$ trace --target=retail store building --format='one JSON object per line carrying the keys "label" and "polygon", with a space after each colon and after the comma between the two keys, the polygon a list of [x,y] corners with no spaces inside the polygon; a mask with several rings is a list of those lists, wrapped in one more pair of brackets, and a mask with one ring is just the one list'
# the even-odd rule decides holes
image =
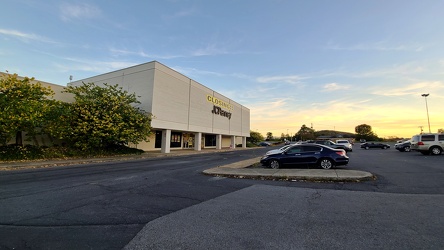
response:
{"label": "retail store building", "polygon": [[99,86],[104,83],[111,85],[117,84],[130,93],[136,93],[140,102],[139,107],[153,115],[151,125],[154,131],[148,142],[143,142],[135,146],[146,151],[157,150],[168,154],[172,149],[181,149],[190,148],[198,151],[204,148],[214,148],[218,149],[239,146],[246,147],[246,139],[250,134],[250,110],[238,103],[214,91],[170,68],[156,61],[146,63],[69,83],[68,85],[79,86],[83,83],[92,82]]}

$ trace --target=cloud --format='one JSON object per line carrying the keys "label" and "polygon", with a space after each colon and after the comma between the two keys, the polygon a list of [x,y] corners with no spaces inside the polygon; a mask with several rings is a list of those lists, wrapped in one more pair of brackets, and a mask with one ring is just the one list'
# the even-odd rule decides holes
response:
{"label": "cloud", "polygon": [[411,62],[407,63],[388,66],[388,67],[377,69],[364,71],[360,71],[352,72],[344,70],[338,70],[329,72],[325,72],[317,73],[315,77],[328,77],[335,76],[355,78],[365,78],[388,77],[394,77],[399,78],[399,76],[408,76],[414,74],[423,73],[428,69],[423,65],[419,65],[418,62]]}
{"label": "cloud", "polygon": [[191,53],[192,56],[209,56],[213,55],[230,54],[224,49],[218,48],[216,44],[208,44],[206,47],[202,48],[196,50]]}
{"label": "cloud", "polygon": [[325,85],[324,86],[322,91],[325,92],[327,92],[341,90],[349,89],[351,87],[347,85],[340,85],[336,83],[329,83]]}
{"label": "cloud", "polygon": [[196,10],[194,9],[186,9],[184,10],[178,11],[172,14],[168,15],[164,15],[161,17],[165,20],[170,20],[175,19],[182,18],[194,15],[196,12]]}
{"label": "cloud", "polygon": [[111,48],[109,50],[113,56],[119,56],[124,55],[122,56],[132,55],[139,56],[144,58],[165,59],[183,58],[188,57],[195,57],[208,56],[228,54],[233,54],[222,48],[218,48],[216,44],[209,44],[205,46],[205,47],[193,50],[193,51],[183,54],[172,55],[172,54],[167,55],[153,54],[148,53],[141,50],[137,51],[133,51],[125,49],[121,49]]}
{"label": "cloud", "polygon": [[81,59],[73,58],[63,58],[68,61],[72,63],[68,64],[55,64],[56,67],[63,72],[86,71],[84,72],[102,73],[109,72],[121,69],[130,67],[139,64],[137,63],[121,61],[94,61],[86,59],[85,60]]}
{"label": "cloud", "polygon": [[100,17],[102,15],[102,11],[97,7],[89,4],[84,3],[82,4],[74,4],[64,3],[60,5],[60,16],[63,21],[69,21],[75,19],[88,19]]}
{"label": "cloud", "polygon": [[42,36],[30,33],[25,33],[20,31],[14,30],[0,29],[0,34],[1,34],[15,38],[26,41],[32,40],[33,41],[37,41],[46,43],[50,43],[55,44],[56,42],[52,40]]}
{"label": "cloud", "polygon": [[424,47],[425,46],[415,44],[411,44],[407,45],[403,44],[393,45],[389,44],[389,42],[381,41],[379,42],[369,43],[365,43],[357,44],[349,46],[343,46],[335,44],[329,43],[326,47],[327,49],[334,50],[339,50],[360,51],[409,51],[418,52],[423,51]]}
{"label": "cloud", "polygon": [[382,89],[377,90],[372,93],[376,95],[389,96],[418,96],[423,93],[442,93],[444,90],[444,83],[440,81],[434,81],[430,82],[420,82],[403,86],[399,88],[389,88],[385,87]]}
{"label": "cloud", "polygon": [[292,75],[288,76],[270,76],[258,77],[256,80],[261,83],[283,83],[281,82],[292,84],[301,84],[303,79],[305,79],[308,77],[303,77],[296,75]]}
{"label": "cloud", "polygon": [[143,58],[160,59],[170,59],[186,57],[183,55],[166,55],[150,54],[143,51],[132,51],[123,49],[119,49],[111,48],[109,50],[112,55],[115,56],[129,56],[127,55],[138,56]]}

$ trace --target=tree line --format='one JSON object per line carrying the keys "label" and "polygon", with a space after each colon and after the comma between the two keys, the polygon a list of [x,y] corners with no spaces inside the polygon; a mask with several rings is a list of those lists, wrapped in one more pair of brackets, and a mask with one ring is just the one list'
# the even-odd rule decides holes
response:
{"label": "tree line", "polygon": [[[80,86],[66,86],[63,92],[74,96],[74,102],[64,102],[53,98],[55,93],[51,88],[42,86],[39,82],[35,82],[34,78],[19,78],[17,74],[5,74],[0,80],[0,144],[5,145],[14,140],[16,145],[23,145],[24,140],[33,141],[33,145],[39,145],[38,136],[46,135],[53,145],[57,140],[69,146],[84,150],[104,148],[114,145],[125,145],[146,141],[151,131],[151,115],[135,105],[141,104],[134,93],[129,93],[117,85],[111,85],[97,86],[93,83],[84,83]],[[26,138],[22,138],[22,134],[26,134]]]}
{"label": "tree line", "polygon": [[[286,140],[293,141],[297,141],[316,140],[320,136],[328,136],[335,137],[338,133],[342,133],[344,132],[330,131],[316,131],[312,128],[308,127],[304,124],[297,133],[291,136],[287,134],[282,133],[278,140],[282,141]],[[347,133],[346,137],[351,137],[356,140],[377,141],[384,140],[378,137],[376,133],[373,131],[371,126],[366,124],[361,124],[355,127],[355,134]],[[271,132],[267,132],[266,137],[262,136],[259,132],[250,131],[250,135],[249,142],[256,143],[265,140],[276,140],[276,139]]]}

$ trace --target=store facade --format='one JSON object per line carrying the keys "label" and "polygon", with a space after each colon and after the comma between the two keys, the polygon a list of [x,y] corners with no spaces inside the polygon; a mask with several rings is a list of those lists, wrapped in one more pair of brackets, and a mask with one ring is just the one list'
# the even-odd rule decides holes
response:
{"label": "store facade", "polygon": [[199,151],[204,148],[213,148],[217,149],[240,146],[246,147],[246,139],[250,134],[250,110],[238,103],[214,91],[170,68],[156,61],[150,62],[69,83],[68,85],[79,86],[84,82],[93,82],[99,86],[105,83],[112,85],[117,84],[130,93],[136,93],[140,102],[142,102],[137,106],[153,115],[152,123],[153,133],[148,142],[143,142],[134,146],[146,151],[159,150],[164,153],[168,153],[173,149],[193,149]]}

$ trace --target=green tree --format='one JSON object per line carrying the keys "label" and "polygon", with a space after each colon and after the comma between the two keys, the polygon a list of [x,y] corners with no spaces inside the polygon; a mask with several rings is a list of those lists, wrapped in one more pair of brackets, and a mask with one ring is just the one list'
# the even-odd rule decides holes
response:
{"label": "green tree", "polygon": [[362,139],[373,141],[371,140],[380,140],[376,134],[372,131],[372,127],[370,125],[364,124],[362,124],[355,127],[355,131],[357,135],[357,138],[355,138],[359,140]]}
{"label": "green tree", "polygon": [[2,144],[5,144],[15,137],[17,145],[23,145],[22,131],[23,132],[32,137],[39,133],[39,129],[44,126],[47,120],[45,118],[46,114],[53,105],[53,100],[49,99],[55,94],[50,88],[43,87],[39,82],[33,83],[35,78],[19,78],[17,74],[5,74],[0,80],[0,139]]}
{"label": "green tree", "polygon": [[84,83],[80,86],[68,86],[65,91],[74,95],[75,102],[68,105],[62,105],[57,109],[53,110],[54,114],[61,115],[60,119],[61,123],[60,129],[56,131],[56,136],[71,143],[71,145],[84,149],[97,148],[104,148],[113,145],[126,145],[129,143],[138,143],[142,141],[147,141],[151,131],[151,115],[138,108],[133,106],[140,103],[135,94],[130,94],[117,85],[112,86],[107,84],[103,87],[97,86],[93,83]]}
{"label": "green tree", "polygon": [[247,137],[247,141],[251,143],[256,144],[264,140],[264,138],[259,132],[251,131],[250,132],[250,136],[248,139]]}
{"label": "green tree", "polygon": [[315,130],[309,127],[308,128],[305,124],[303,125],[302,125],[299,131],[295,135],[297,139],[304,140],[312,140],[316,139],[315,132]]}
{"label": "green tree", "polygon": [[273,139],[273,135],[272,132],[267,132],[266,136],[266,140],[272,140]]}
{"label": "green tree", "polygon": [[72,105],[69,103],[58,101],[54,101],[45,116],[46,122],[42,128],[42,133],[48,135],[53,142],[55,138],[56,139],[61,139],[70,135],[67,134],[72,132],[71,124],[71,120],[73,116],[72,112]]}
{"label": "green tree", "polygon": [[372,133],[372,127],[370,125],[364,124],[362,124],[355,127],[355,132],[360,136],[364,136],[371,135]]}

